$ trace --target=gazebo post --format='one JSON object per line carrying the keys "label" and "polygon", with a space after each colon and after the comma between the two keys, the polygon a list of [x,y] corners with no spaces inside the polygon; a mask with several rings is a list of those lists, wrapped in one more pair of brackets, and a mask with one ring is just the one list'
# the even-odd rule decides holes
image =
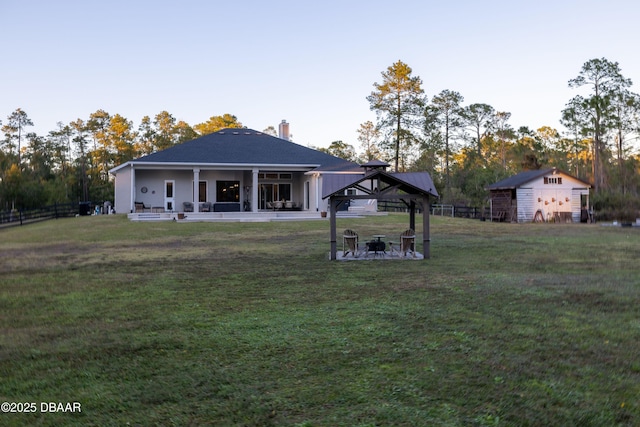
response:
{"label": "gazebo post", "polygon": [[336,223],[336,201],[334,197],[330,197],[329,201],[329,205],[330,213],[329,211],[330,219],[330,260],[336,260],[337,256],[336,257],[337,252]]}
{"label": "gazebo post", "polygon": [[423,260],[430,259],[430,220],[430,212],[429,197],[425,196],[422,201],[423,213]]}
{"label": "gazebo post", "polygon": [[410,205],[409,216],[410,216],[409,220],[410,220],[409,224],[409,228],[415,231],[415,216],[416,206],[415,199],[411,197],[410,201]]}

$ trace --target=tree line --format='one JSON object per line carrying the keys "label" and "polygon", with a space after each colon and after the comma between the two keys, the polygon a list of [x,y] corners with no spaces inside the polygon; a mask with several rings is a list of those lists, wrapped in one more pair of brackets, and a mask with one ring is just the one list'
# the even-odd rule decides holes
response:
{"label": "tree line", "polygon": [[[98,110],[85,119],[80,118],[67,124],[59,122],[56,128],[44,136],[28,131],[33,123],[26,112],[18,108],[7,117],[6,121],[0,123],[3,136],[0,153],[0,211],[27,209],[58,203],[113,200],[114,188],[108,172],[112,168],[125,162],[225,128],[242,128],[242,123],[233,115],[212,116],[208,121],[193,126],[178,120],[165,110],[152,117],[144,116],[136,130],[132,122],[119,114],[112,115],[103,110]],[[275,128],[269,127],[266,131],[275,135]]]}
{"label": "tree line", "polygon": [[483,206],[487,198],[486,186],[511,175],[527,170],[556,167],[593,184],[593,201],[602,218],[626,218],[634,220],[640,216],[640,157],[636,147],[640,131],[640,95],[631,91],[632,81],[622,75],[619,63],[600,58],[587,61],[568,85],[580,93],[569,99],[559,115],[560,123],[567,129],[562,132],[547,125],[536,130],[523,125],[515,129],[510,123],[511,113],[484,103],[465,104],[463,95],[453,90],[443,90],[429,99],[425,94],[422,81],[406,63],[398,61],[387,68],[367,99],[377,118],[376,123],[368,121],[360,125],[358,131],[359,153],[353,145],[334,140],[326,151],[359,162],[375,159],[387,160],[396,171],[429,171],[432,176],[444,203],[462,205]]}
{"label": "tree line", "polygon": [[[487,200],[486,185],[522,171],[554,166],[593,184],[595,208],[606,215],[640,216],[640,158],[636,145],[640,127],[640,96],[631,91],[632,81],[623,76],[618,63],[602,58],[587,61],[568,85],[580,92],[568,101],[559,116],[564,132],[546,126],[535,130],[525,126],[514,128],[510,122],[511,114],[484,103],[465,104],[463,95],[448,88],[428,99],[422,81],[407,64],[397,61],[381,73],[381,82],[374,82],[372,92],[366,97],[371,111],[376,112],[376,122],[368,121],[359,125],[357,146],[337,140],[320,150],[360,163],[375,159],[388,161],[395,171],[429,171],[441,196],[440,202],[461,205],[482,206]],[[127,118],[101,110],[66,124],[61,122],[45,136],[28,131],[33,124],[26,112],[18,108],[0,123],[2,134],[0,142],[0,210],[23,209],[64,202],[112,200],[114,188],[107,171],[119,164],[225,128],[243,128],[242,124],[235,115],[212,116],[208,121],[192,126],[165,111],[143,118],[137,128]],[[275,127],[269,126],[264,132],[276,135]]]}

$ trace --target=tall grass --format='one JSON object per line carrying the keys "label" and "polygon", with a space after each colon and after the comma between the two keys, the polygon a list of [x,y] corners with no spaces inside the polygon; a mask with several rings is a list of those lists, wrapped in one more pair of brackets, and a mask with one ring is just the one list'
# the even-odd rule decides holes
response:
{"label": "tall grass", "polygon": [[[329,225],[327,221],[276,223],[133,223],[120,216],[61,219],[0,232],[0,402],[81,402],[82,413],[0,413],[0,425],[77,425],[384,426],[640,425],[640,291],[640,230],[585,225],[503,224],[433,217],[430,261],[329,262]],[[374,234],[399,235],[408,224],[405,214],[383,217],[338,220],[338,228],[353,228],[363,237]]]}

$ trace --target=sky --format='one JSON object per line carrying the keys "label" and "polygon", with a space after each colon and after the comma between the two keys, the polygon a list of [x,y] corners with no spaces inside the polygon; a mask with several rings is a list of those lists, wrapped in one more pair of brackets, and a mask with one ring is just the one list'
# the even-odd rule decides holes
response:
{"label": "sky", "polygon": [[619,63],[623,75],[635,82],[631,90],[640,93],[640,24],[640,3],[636,0],[546,0],[530,1],[510,0],[320,1],[291,0],[178,1],[117,0],[105,1],[83,0],[0,0],[0,42],[3,48],[0,63],[0,120],[6,124],[6,117],[20,107],[35,124],[27,130],[43,135],[78,118],[85,119],[99,109],[128,118],[137,130],[142,118],[165,111],[193,126],[217,115],[234,114],[244,126],[259,131],[287,120],[294,143],[325,148],[338,139],[359,149],[357,130],[363,122],[377,120],[366,99],[386,69],[399,60],[411,66],[429,100],[445,89],[459,92],[464,98],[463,105],[486,102],[498,111],[511,112],[511,127],[527,126],[533,130],[546,125],[562,131],[559,120],[563,107],[581,90],[568,88],[568,80],[577,77],[584,63],[596,57]]}

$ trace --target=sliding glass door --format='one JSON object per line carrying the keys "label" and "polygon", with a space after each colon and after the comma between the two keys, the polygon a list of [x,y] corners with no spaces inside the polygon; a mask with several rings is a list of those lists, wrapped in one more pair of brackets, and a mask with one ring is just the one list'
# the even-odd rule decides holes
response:
{"label": "sliding glass door", "polygon": [[275,201],[291,201],[291,183],[282,183],[278,184],[274,183],[264,183],[260,185],[260,192],[259,209],[269,209],[268,203],[271,203]]}

